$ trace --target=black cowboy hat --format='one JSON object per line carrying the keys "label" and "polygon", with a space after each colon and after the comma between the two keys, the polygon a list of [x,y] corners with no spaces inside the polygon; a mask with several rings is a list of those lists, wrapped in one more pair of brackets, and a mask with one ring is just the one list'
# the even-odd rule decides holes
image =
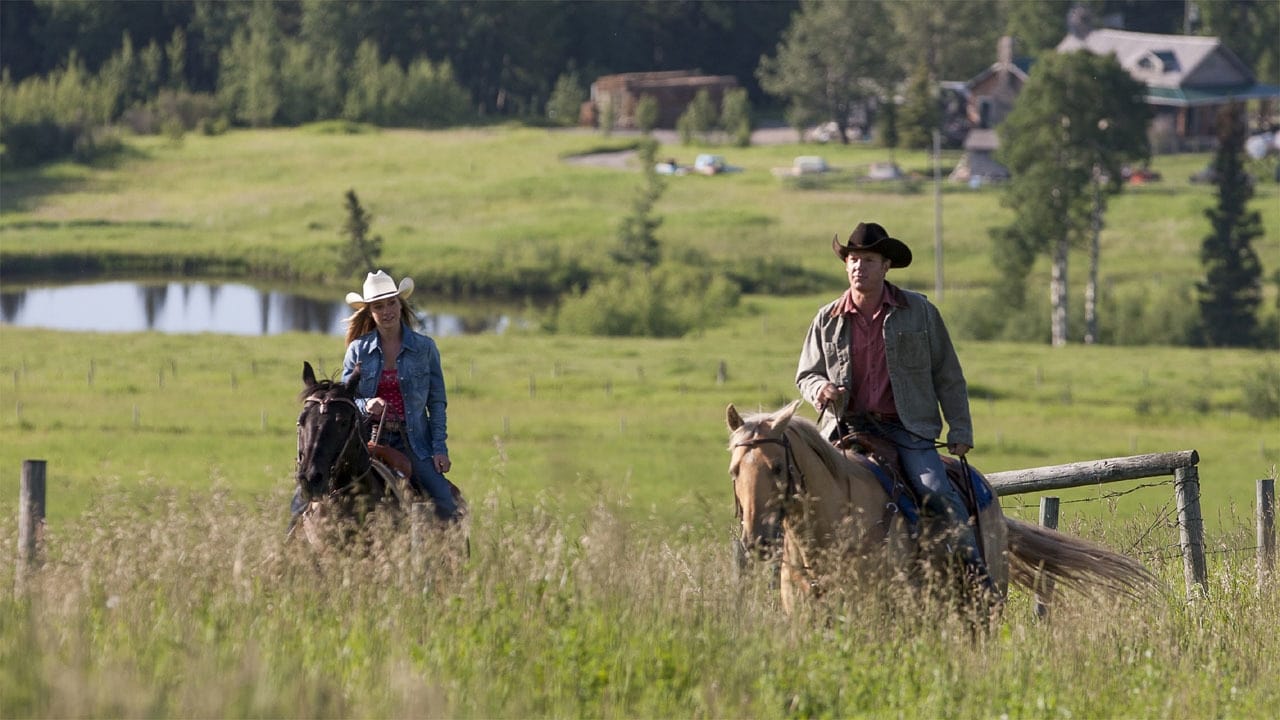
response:
{"label": "black cowboy hat", "polygon": [[843,261],[851,251],[868,251],[878,253],[888,258],[892,263],[892,267],[897,268],[907,267],[912,262],[912,254],[908,246],[900,240],[890,237],[885,229],[877,223],[859,223],[852,232],[844,245],[839,244],[838,236],[833,236],[832,245],[834,251]]}

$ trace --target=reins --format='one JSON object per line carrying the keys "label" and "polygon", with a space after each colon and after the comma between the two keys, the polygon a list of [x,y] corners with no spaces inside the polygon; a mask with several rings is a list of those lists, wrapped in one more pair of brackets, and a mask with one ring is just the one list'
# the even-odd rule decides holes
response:
{"label": "reins", "polygon": [[[782,446],[784,450],[784,460],[786,464],[786,473],[783,497],[779,507],[779,522],[785,514],[785,508],[786,502],[796,495],[799,488],[804,486],[804,477],[795,461],[794,451],[784,433],[782,438],[763,437],[735,443],[734,447],[752,448],[767,444],[774,444]],[[795,481],[798,475],[799,482]]]}
{"label": "reins", "polygon": [[[357,440],[359,436],[359,421],[357,420],[352,426],[337,457],[329,469],[329,476],[331,480],[337,476],[338,471],[344,463],[351,464],[347,457],[353,440]],[[319,395],[312,395],[303,400],[303,405],[319,404],[321,416],[327,414],[329,403],[336,402],[348,405],[359,415],[359,408],[353,399],[345,397],[323,397]],[[358,475],[353,476],[353,481],[363,480],[372,472],[372,463],[363,472]],[[329,493],[330,497],[335,496],[341,488],[333,488]]]}
{"label": "reins", "polygon": [[[786,517],[786,508],[789,502],[797,496],[805,486],[804,476],[795,460],[794,450],[784,432],[782,438],[760,437],[736,443],[732,447],[753,448],[768,444],[780,445],[784,450],[784,461],[786,465],[786,472],[782,497],[777,509],[777,526],[781,532],[783,522]],[[821,592],[819,585],[806,561],[802,557],[802,564],[798,569],[808,580],[810,590],[816,594]]]}

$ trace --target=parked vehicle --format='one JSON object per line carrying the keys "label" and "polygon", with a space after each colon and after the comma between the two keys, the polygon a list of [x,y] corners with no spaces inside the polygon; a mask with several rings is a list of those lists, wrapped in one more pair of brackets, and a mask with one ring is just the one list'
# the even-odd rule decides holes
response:
{"label": "parked vehicle", "polygon": [[822,156],[805,155],[795,157],[791,166],[775,168],[771,171],[776,177],[792,177],[806,175],[816,175],[834,171]]}
{"label": "parked vehicle", "polygon": [[694,172],[706,175],[713,175],[720,174],[727,171],[728,167],[723,156],[711,154],[700,154],[696,156],[693,168]]}

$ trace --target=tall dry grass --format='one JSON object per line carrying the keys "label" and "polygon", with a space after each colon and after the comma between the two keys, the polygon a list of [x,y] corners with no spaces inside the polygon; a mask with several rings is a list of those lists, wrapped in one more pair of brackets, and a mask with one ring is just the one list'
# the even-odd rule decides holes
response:
{"label": "tall dry grass", "polygon": [[[141,506],[135,498],[109,497],[94,511],[50,531],[42,564],[16,591],[13,565],[0,571],[0,717],[168,716],[389,717],[1262,717],[1280,703],[1280,617],[1274,591],[1257,591],[1248,553],[1214,553],[1208,598],[1186,601],[1178,562],[1159,559],[1159,547],[1176,528],[1153,529],[1126,523],[1080,530],[1115,548],[1137,548],[1169,586],[1165,594],[1137,602],[1075,596],[1058,596],[1048,621],[1037,621],[1027,595],[1014,592],[1002,618],[984,635],[945,607],[898,589],[856,589],[834,593],[821,608],[789,620],[782,616],[767,567],[736,573],[725,533],[693,526],[658,531],[613,500],[570,514],[548,499],[498,512],[496,495],[477,502],[471,559],[461,566],[412,553],[407,533],[377,527],[353,553],[318,552],[300,543],[285,544],[277,507],[245,504],[223,494],[197,497],[160,494]],[[12,526],[0,525],[1,551],[14,557]]]}

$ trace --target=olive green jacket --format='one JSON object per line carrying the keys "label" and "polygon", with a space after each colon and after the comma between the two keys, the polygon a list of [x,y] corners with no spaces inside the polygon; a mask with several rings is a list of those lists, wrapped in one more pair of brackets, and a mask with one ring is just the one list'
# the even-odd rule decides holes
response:
{"label": "olive green jacket", "polygon": [[[974,444],[966,381],[956,352],[940,314],[924,295],[898,288],[905,307],[890,307],[884,323],[885,352],[897,412],[905,429],[923,438],[936,439],[941,435],[944,415],[948,426],[947,443]],[[829,381],[850,390],[852,383],[849,318],[843,314],[831,316],[839,298],[820,309],[811,324],[800,355],[795,382],[803,397],[816,407],[819,390]],[[834,436],[838,413],[827,412],[824,416],[822,431],[830,438]]]}

